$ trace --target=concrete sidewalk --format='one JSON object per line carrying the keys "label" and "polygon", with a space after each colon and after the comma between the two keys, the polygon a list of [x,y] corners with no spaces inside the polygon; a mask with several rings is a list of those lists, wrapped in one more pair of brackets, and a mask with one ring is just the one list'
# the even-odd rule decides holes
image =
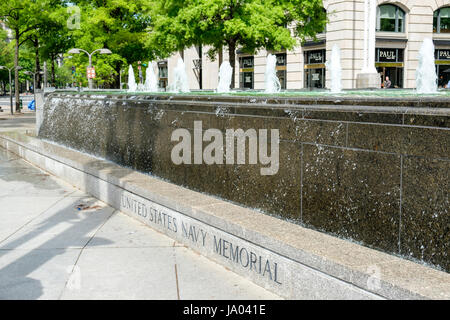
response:
{"label": "concrete sidewalk", "polygon": [[11,115],[9,110],[3,110],[5,111],[0,113],[0,132],[6,132],[17,131],[35,133],[36,123],[36,112],[27,110],[22,110],[22,113],[16,113],[13,115]]}
{"label": "concrete sidewalk", "polygon": [[12,154],[0,149],[0,299],[152,299],[157,300],[194,299],[266,299],[271,300],[279,297],[188,249],[173,240],[74,188],[61,180],[44,172]]}

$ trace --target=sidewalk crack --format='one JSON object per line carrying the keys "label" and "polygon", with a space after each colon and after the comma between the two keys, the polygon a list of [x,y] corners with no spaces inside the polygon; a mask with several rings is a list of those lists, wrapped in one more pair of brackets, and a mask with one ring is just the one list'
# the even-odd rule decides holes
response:
{"label": "sidewalk crack", "polygon": [[53,208],[55,206],[60,202],[69,197],[70,197],[70,195],[76,192],[76,190],[72,192],[63,196],[62,198],[57,200],[46,209],[36,216],[32,218],[27,222],[20,227],[12,233],[2,240],[0,240],[0,245],[2,244],[17,233],[32,222],[41,216],[49,210]]}
{"label": "sidewalk crack", "polygon": [[175,265],[174,263],[175,275],[176,282],[177,298],[178,300],[182,300],[180,298],[180,292],[178,276],[177,264],[176,257],[176,241],[174,241],[173,246],[173,253],[174,259]]}
{"label": "sidewalk crack", "polygon": [[90,238],[81,249],[72,267],[72,269],[67,280],[66,281],[63,288],[60,293],[57,300],[61,300],[64,294],[72,275],[76,268],[80,258],[83,252],[96,235],[102,228],[111,218],[112,216],[121,211],[115,210],[114,210],[104,222],[98,227]]}

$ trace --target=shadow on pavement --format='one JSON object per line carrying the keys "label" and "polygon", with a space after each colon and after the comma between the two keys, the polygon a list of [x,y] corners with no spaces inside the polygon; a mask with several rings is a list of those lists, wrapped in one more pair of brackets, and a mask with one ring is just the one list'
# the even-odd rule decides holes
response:
{"label": "shadow on pavement", "polygon": [[[46,292],[42,282],[44,281],[61,293],[70,275],[70,268],[75,265],[81,251],[91,240],[97,231],[116,211],[100,202],[96,199],[88,196],[69,198],[70,193],[63,197],[50,208],[35,217],[17,230],[11,230],[11,234],[4,239],[0,240],[0,288],[0,299],[38,299]],[[24,179],[31,171],[40,172],[35,167],[21,165],[18,170],[29,169],[28,173],[12,174],[11,178],[5,179],[5,162],[0,160],[0,178],[8,183],[18,178],[28,181],[35,179],[35,188],[62,189],[50,176],[46,177],[48,181],[44,187],[36,177]],[[110,240],[96,238],[96,245],[111,244]],[[13,164],[6,170],[10,173],[15,170]],[[14,199],[26,200],[26,195]],[[5,160],[5,155],[0,153],[1,159]],[[0,210],[0,220],[2,214],[9,214]],[[72,249],[74,254],[69,254]]]}

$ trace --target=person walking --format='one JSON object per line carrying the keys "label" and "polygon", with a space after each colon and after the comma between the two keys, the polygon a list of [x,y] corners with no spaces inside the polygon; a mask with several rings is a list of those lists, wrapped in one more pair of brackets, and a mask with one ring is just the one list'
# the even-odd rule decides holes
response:
{"label": "person walking", "polygon": [[441,88],[445,87],[446,83],[445,85],[445,81],[442,75],[439,77],[438,83],[438,87]]}

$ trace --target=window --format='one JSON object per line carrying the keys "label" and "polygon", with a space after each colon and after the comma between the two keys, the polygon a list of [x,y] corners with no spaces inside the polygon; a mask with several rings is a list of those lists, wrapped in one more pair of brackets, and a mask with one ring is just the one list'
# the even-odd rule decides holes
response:
{"label": "window", "polygon": [[436,33],[450,33],[450,7],[445,7],[447,8],[441,8],[437,10],[434,12],[433,23],[433,32]]}
{"label": "window", "polygon": [[241,57],[239,58],[240,68],[240,88],[243,89],[253,89],[254,87],[254,58],[253,56],[250,56],[246,57]]}
{"label": "window", "polygon": [[395,32],[404,32],[405,18],[405,12],[397,6],[391,5],[380,5],[377,9],[377,22],[376,31]]}
{"label": "window", "polygon": [[438,87],[442,88],[446,86],[450,80],[450,72],[446,71],[450,69],[450,49],[436,49],[435,52],[435,56],[436,72],[438,76]]}
{"label": "window", "polygon": [[391,88],[403,88],[404,58],[404,49],[390,48],[376,48],[376,61],[375,65],[379,74],[381,75],[381,84],[388,76],[391,82]]}
{"label": "window", "polygon": [[390,63],[403,62],[404,60],[404,50],[402,49],[381,48],[380,48],[376,48],[376,62],[383,63]]}
{"label": "window", "polygon": [[282,89],[286,89],[286,61],[287,57],[286,53],[279,53],[281,54],[276,54],[277,62],[276,64],[277,76],[280,82],[281,88]]}
{"label": "window", "polygon": [[167,61],[161,61],[159,62],[158,63],[159,81],[159,87],[162,88],[166,89],[168,85],[168,68]]}
{"label": "window", "polygon": [[314,50],[305,52],[304,78],[305,88],[311,88],[309,89],[320,88],[325,88],[325,70],[326,52],[325,48],[321,50]]}

